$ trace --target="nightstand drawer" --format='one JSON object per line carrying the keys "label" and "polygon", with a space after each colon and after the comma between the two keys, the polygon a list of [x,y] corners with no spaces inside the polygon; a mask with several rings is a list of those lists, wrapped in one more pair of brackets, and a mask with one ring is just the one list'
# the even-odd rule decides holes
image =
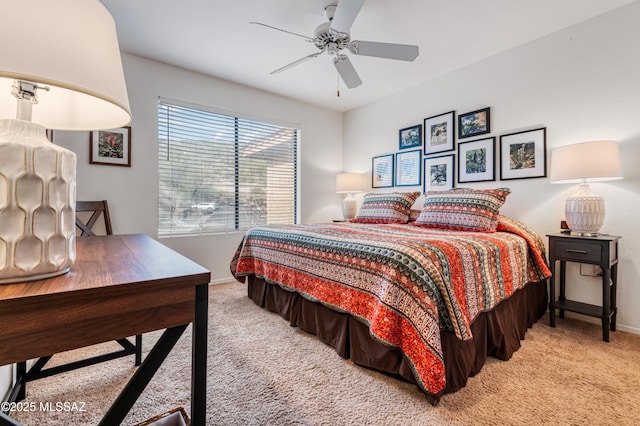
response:
{"label": "nightstand drawer", "polygon": [[600,262],[602,254],[602,244],[593,244],[575,241],[556,241],[556,256],[559,258],[563,258],[578,261]]}

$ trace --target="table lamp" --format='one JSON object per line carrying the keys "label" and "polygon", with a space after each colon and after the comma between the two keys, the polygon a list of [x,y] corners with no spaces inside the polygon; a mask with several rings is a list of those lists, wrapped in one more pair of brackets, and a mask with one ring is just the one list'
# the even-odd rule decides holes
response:
{"label": "table lamp", "polygon": [[107,9],[97,0],[7,0],[2,3],[0,18],[0,106],[0,284],[47,278],[67,272],[75,261],[75,226],[76,154],[54,144],[46,138],[45,129],[76,130],[94,130],[115,128],[129,123],[131,116],[114,21]]}
{"label": "table lamp", "polygon": [[622,179],[621,162],[618,143],[614,141],[592,141],[563,146],[552,151],[550,179],[552,183],[579,183],[577,192],[566,199],[565,210],[565,219],[572,235],[591,236],[597,236],[605,217],[605,207],[603,197],[593,194],[590,190],[589,183]]}
{"label": "table lamp", "polygon": [[336,182],[336,193],[348,193],[342,203],[342,210],[344,218],[347,220],[354,218],[357,212],[357,206],[356,201],[353,197],[354,192],[362,192],[362,176],[358,173],[342,173],[337,175]]}

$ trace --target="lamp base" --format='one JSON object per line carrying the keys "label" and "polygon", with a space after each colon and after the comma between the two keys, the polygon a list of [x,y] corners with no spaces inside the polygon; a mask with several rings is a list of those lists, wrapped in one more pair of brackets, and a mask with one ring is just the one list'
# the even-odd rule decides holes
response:
{"label": "lamp base", "polygon": [[36,280],[63,274],[68,271],[75,260],[75,223],[76,157],[74,153],[50,142],[46,137],[44,127],[27,121],[0,119],[0,284]]}
{"label": "lamp base", "polygon": [[596,237],[600,235],[600,233],[598,232],[586,232],[574,231],[570,231],[569,235],[573,236],[590,237]]}
{"label": "lamp base", "polygon": [[579,185],[578,192],[566,199],[565,210],[565,216],[571,235],[582,236],[595,236],[599,235],[599,231],[604,222],[605,214],[605,210],[604,199],[600,196],[595,195],[590,191],[589,184],[584,183]]}
{"label": "lamp base", "polygon": [[56,276],[63,275],[69,272],[71,268],[67,266],[67,268],[46,273],[35,275],[30,275],[14,277],[10,277],[5,279],[0,279],[0,284],[9,284],[19,282],[29,281],[33,281],[56,277]]}
{"label": "lamp base", "polygon": [[357,204],[355,199],[349,194],[342,202],[342,211],[344,219],[347,220],[351,219],[355,217],[357,213]]}

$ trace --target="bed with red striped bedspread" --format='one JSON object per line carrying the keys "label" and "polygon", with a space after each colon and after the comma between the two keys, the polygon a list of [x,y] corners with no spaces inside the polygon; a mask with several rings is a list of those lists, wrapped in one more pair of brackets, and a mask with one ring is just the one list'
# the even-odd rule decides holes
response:
{"label": "bed with red striped bedspread", "polygon": [[473,339],[470,326],[479,313],[490,310],[530,282],[538,282],[551,276],[545,257],[544,244],[539,236],[519,221],[503,216],[499,216],[497,233],[449,231],[416,227],[409,224],[393,224],[377,225],[348,223],[305,225],[273,225],[254,228],[247,232],[230,264],[233,275],[242,283],[246,275],[254,275],[338,311],[348,313],[365,323],[376,340],[401,350],[410,363],[419,386],[429,394],[440,395],[447,384],[440,335],[441,331],[453,332],[460,340]]}

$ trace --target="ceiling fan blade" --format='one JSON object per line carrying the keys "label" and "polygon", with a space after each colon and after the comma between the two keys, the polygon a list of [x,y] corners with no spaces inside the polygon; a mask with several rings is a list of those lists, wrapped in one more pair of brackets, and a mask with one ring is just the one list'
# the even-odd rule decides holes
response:
{"label": "ceiling fan blade", "polygon": [[320,54],[324,52],[322,51],[304,57],[286,65],[282,67],[271,72],[270,75],[276,74],[282,72],[307,61],[320,55]]}
{"label": "ceiling fan blade", "polygon": [[306,41],[313,42],[314,39],[310,37],[296,33],[279,28],[262,23],[258,22],[249,22],[249,24],[257,25],[272,29],[283,32],[289,34],[304,38]]}
{"label": "ceiling fan blade", "polygon": [[351,62],[346,55],[337,55],[334,59],[334,64],[340,76],[348,88],[351,89],[360,86],[362,82]]}
{"label": "ceiling fan blade", "polygon": [[411,45],[388,43],[353,40],[349,45],[349,50],[356,55],[376,57],[407,61],[414,61],[419,54],[419,46]]}
{"label": "ceiling fan blade", "polygon": [[366,0],[339,0],[334,16],[331,22],[331,29],[343,33],[349,33],[351,27],[364,3]]}

